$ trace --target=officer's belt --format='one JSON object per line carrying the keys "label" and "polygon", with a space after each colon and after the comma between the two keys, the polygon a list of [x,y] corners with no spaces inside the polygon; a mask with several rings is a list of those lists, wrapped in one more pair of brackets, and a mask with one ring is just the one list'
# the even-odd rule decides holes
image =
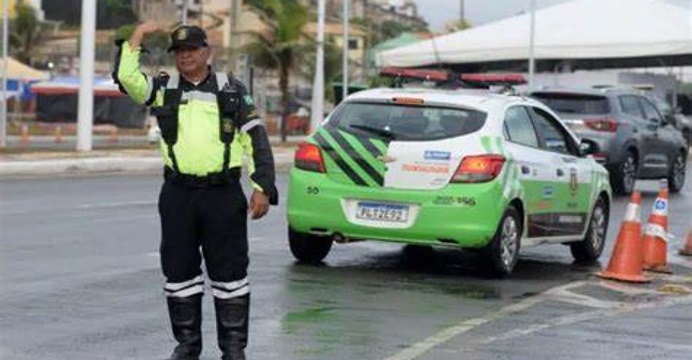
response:
{"label": "officer's belt", "polygon": [[208,173],[206,176],[200,176],[178,173],[166,165],[164,168],[164,179],[168,182],[177,185],[194,188],[202,188],[226,185],[232,183],[236,183],[239,181],[241,174],[239,166],[232,168],[225,172]]}

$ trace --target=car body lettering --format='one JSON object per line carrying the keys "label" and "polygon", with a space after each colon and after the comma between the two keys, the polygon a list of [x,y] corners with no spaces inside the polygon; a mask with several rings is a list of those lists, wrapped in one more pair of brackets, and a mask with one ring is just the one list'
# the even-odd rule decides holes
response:
{"label": "car body lettering", "polygon": [[451,153],[447,151],[442,151],[426,150],[424,153],[424,159],[427,160],[434,160],[449,161],[451,158]]}

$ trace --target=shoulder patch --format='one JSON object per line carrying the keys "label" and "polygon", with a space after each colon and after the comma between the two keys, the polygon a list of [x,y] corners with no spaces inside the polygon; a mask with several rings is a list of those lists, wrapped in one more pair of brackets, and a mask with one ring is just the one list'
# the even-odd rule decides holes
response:
{"label": "shoulder patch", "polygon": [[245,95],[244,98],[245,103],[248,105],[254,105],[254,101],[251,95]]}

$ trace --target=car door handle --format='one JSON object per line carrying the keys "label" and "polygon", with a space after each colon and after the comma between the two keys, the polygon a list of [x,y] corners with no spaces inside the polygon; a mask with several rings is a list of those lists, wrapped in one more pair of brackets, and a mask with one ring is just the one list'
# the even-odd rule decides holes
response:
{"label": "car door handle", "polygon": [[521,169],[522,174],[530,174],[531,172],[531,170],[529,166],[523,165],[522,164]]}
{"label": "car door handle", "polygon": [[556,173],[558,177],[560,177],[564,176],[564,171],[561,169],[557,169]]}

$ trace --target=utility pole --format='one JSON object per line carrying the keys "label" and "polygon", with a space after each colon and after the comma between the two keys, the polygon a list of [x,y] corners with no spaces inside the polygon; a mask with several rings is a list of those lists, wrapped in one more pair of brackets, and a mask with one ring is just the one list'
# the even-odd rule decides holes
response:
{"label": "utility pole", "polygon": [[8,42],[9,38],[8,34],[9,26],[8,27],[9,19],[9,15],[8,0],[3,0],[3,24],[2,47],[2,53],[3,65],[2,74],[3,72],[2,81],[2,97],[0,107],[0,148],[5,148],[7,145],[7,134],[6,130],[7,124],[7,89],[8,67]]}
{"label": "utility pole", "polygon": [[188,7],[189,3],[187,2],[190,0],[183,0],[182,8],[181,13],[181,22],[184,26],[185,25],[187,24],[188,16]]}
{"label": "utility pole", "polygon": [[342,87],[342,102],[348,95],[348,82],[349,44],[349,0],[343,0],[343,61],[342,70],[343,74]]}
{"label": "utility pole", "polygon": [[324,111],[324,38],[325,16],[325,0],[318,0],[318,22],[316,59],[315,72],[313,86],[311,107],[310,132],[314,131],[322,120]]}
{"label": "utility pole", "polygon": [[460,0],[460,18],[461,22],[463,22],[465,18],[465,0]]}
{"label": "utility pole", "polygon": [[535,41],[535,24],[536,0],[531,0],[530,18],[529,53],[529,74],[528,85],[529,89],[532,89],[534,85],[535,65],[535,57],[534,53]]}
{"label": "utility pole", "polygon": [[96,10],[96,0],[82,0],[82,7],[81,29],[80,48],[80,83],[78,107],[77,147],[77,151],[92,151],[93,103],[93,88],[95,48]]}
{"label": "utility pole", "polygon": [[230,26],[229,45],[230,49],[229,64],[231,71],[235,73],[237,70],[237,55],[236,51],[240,46],[238,39],[238,22],[240,11],[241,4],[240,0],[230,0]]}
{"label": "utility pole", "polygon": [[8,64],[8,43],[10,38],[9,34],[10,12],[8,0],[3,0],[2,5],[2,96],[0,108],[0,148],[7,147],[7,78],[9,75],[7,72]]}

